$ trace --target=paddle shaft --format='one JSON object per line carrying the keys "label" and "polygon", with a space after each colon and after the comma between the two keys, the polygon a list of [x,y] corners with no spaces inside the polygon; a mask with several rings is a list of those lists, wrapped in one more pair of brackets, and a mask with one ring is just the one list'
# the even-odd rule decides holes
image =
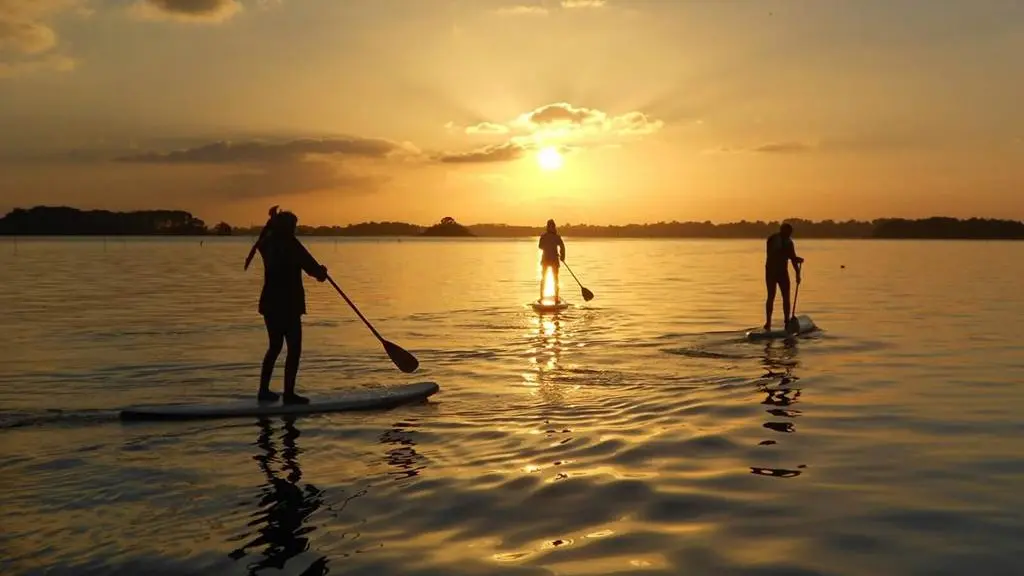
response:
{"label": "paddle shaft", "polygon": [[[791,318],[795,318],[796,316],[797,303],[799,292],[800,285],[801,281],[798,281],[796,287],[794,295],[793,305],[791,313]],[[798,265],[798,275],[802,276],[802,263]]]}
{"label": "paddle shaft", "polygon": [[575,280],[576,280],[581,289],[584,289],[581,282],[580,282],[566,262],[563,260],[562,262]]}
{"label": "paddle shaft", "polygon": [[329,282],[344,299],[364,323],[379,341],[384,342],[383,338],[366,318],[362,314],[356,306],[330,276],[328,274],[327,279]]}
{"label": "paddle shaft", "polygon": [[413,355],[403,348],[395,344],[384,339],[367,319],[363,315],[354,304],[332,278],[328,274],[327,279],[330,283],[356,313],[373,334],[383,346],[387,354],[393,363],[402,371],[408,373],[414,372],[419,367],[419,362]]}

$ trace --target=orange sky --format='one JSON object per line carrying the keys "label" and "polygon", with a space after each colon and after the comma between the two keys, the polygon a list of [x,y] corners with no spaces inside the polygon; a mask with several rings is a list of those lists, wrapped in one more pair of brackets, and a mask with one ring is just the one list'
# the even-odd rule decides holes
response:
{"label": "orange sky", "polygon": [[545,219],[602,224],[671,220],[835,219],[943,215],[1024,219],[1024,79],[1024,3],[995,0],[789,0],[745,2],[666,0],[0,0],[0,210],[47,203],[112,209],[183,208],[211,222],[260,223],[271,203],[295,210],[306,225],[394,219],[426,224],[450,215],[462,222],[543,223]]}

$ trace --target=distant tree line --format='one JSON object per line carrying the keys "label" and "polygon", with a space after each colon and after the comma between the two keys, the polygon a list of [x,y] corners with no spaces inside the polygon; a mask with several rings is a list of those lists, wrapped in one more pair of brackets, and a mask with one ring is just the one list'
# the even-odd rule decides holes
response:
{"label": "distant tree line", "polygon": [[204,221],[185,211],[167,210],[152,210],[125,212],[115,212],[103,210],[91,210],[85,211],[69,207],[52,207],[38,206],[30,209],[16,208],[0,219],[0,234],[11,235],[190,235],[213,233],[207,227]]}
{"label": "distant tree line", "polygon": [[[38,206],[30,209],[15,209],[0,219],[0,235],[257,235],[262,226],[233,228],[224,221],[210,227],[187,211],[153,210],[126,212]],[[801,219],[788,219],[799,238],[864,239],[1024,239],[1024,222],[998,219],[932,217],[923,219],[879,219],[871,221],[812,221]],[[763,238],[778,230],[780,221],[745,221],[717,224],[710,222],[665,222],[611,226],[580,224],[566,224],[559,227],[559,232],[568,237],[616,238]],[[517,226],[502,224],[480,224],[465,226],[446,216],[438,224],[428,227],[402,222],[367,222],[342,226],[299,226],[298,234],[308,236],[336,236],[359,237],[388,236],[446,236],[515,237],[538,236],[544,231],[542,226]]]}

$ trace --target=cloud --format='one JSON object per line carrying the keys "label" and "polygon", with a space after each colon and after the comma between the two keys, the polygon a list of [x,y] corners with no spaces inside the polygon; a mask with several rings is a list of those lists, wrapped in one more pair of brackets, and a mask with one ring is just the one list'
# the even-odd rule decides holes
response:
{"label": "cloud", "polygon": [[346,137],[317,139],[310,138],[275,141],[248,140],[242,141],[218,141],[168,152],[154,151],[117,157],[114,162],[137,165],[142,164],[188,167],[204,167],[215,171],[216,178],[203,189],[222,197],[237,199],[304,194],[319,191],[365,193],[375,191],[389,177],[373,170],[380,162],[399,162],[422,159],[423,153],[411,144],[373,138]]}
{"label": "cloud", "polygon": [[497,135],[506,134],[510,131],[508,127],[502,124],[497,124],[489,122],[482,122],[478,124],[466,127],[464,132],[467,134],[484,135]]}
{"label": "cloud", "polygon": [[503,7],[496,10],[497,14],[505,16],[544,16],[549,13],[548,9],[542,6],[536,5],[518,5],[514,6]]}
{"label": "cloud", "polygon": [[785,141],[781,142],[774,142],[762,144],[753,148],[751,151],[759,153],[781,153],[785,154],[796,153],[801,153],[813,151],[816,147],[806,143],[794,141]]}
{"label": "cloud", "polygon": [[0,20],[0,46],[27,54],[36,54],[50,50],[57,45],[57,36],[54,30],[41,22]]}
{"label": "cloud", "polygon": [[208,192],[233,200],[293,196],[325,191],[337,193],[359,194],[375,192],[387,179],[383,176],[351,170],[334,162],[324,161],[307,161],[300,162],[263,165],[240,171],[228,173],[210,183],[207,187]]}
{"label": "cloud", "polygon": [[131,7],[132,14],[140,19],[151,20],[172,20],[195,23],[220,23],[233,17],[243,9],[240,0],[140,0]]}
{"label": "cloud", "polygon": [[[500,15],[509,16],[546,16],[551,12],[547,7],[537,4],[522,4],[520,5],[507,6],[497,9],[495,12]],[[606,0],[561,0],[560,7],[564,9],[600,8],[606,5]]]}
{"label": "cloud", "polygon": [[797,141],[776,141],[745,147],[733,147],[723,146],[705,151],[705,153],[753,153],[776,154],[795,154],[812,152],[820,148],[818,145]]}
{"label": "cloud", "polygon": [[0,78],[8,78],[46,70],[65,71],[74,69],[74,60],[66,56],[53,55],[59,44],[59,37],[51,22],[62,13],[75,12],[86,15],[85,0],[0,0]]}
{"label": "cloud", "polygon": [[117,158],[122,162],[159,163],[224,164],[241,163],[272,163],[300,161],[309,156],[329,156],[334,155],[370,158],[384,158],[394,155],[414,155],[420,152],[411,145],[380,139],[351,137],[347,138],[315,139],[299,139],[281,142],[245,141],[241,142],[221,141],[197,147],[167,152],[153,152]]}
{"label": "cloud", "polygon": [[776,140],[753,145],[735,146],[722,146],[704,151],[704,153],[735,153],[789,155],[826,153],[830,154],[857,153],[887,153],[895,151],[916,149],[933,145],[937,137],[917,132],[913,133],[897,130],[854,133],[827,137],[818,137],[802,140]]}
{"label": "cloud", "polygon": [[575,107],[565,101],[546,105],[521,115],[511,123],[532,133],[547,136],[569,135],[575,132],[583,132],[593,134],[607,134],[623,136],[652,134],[664,127],[664,121],[652,119],[642,112],[633,111],[617,116],[611,115],[600,110],[583,107]]}
{"label": "cloud", "polygon": [[484,121],[462,128],[451,122],[444,124],[449,133],[459,130],[472,135],[509,135],[505,143],[491,145],[467,152],[442,154],[433,158],[443,163],[454,164],[467,164],[510,161],[519,159],[529,151],[549,146],[556,146],[566,152],[576,152],[586,148],[605,147],[655,133],[665,125],[663,121],[652,118],[640,111],[632,111],[616,116],[597,109],[574,106],[565,102],[555,102],[519,115],[506,123]]}
{"label": "cloud", "polygon": [[477,164],[512,161],[521,158],[532,148],[529,144],[512,140],[505,143],[487,146],[473,151],[458,153],[447,153],[437,156],[436,160],[442,163],[453,164]]}
{"label": "cloud", "polygon": [[76,61],[69,57],[57,55],[53,55],[41,58],[11,62],[0,61],[0,79],[18,77],[44,71],[55,71],[62,72],[74,70],[76,66]]}
{"label": "cloud", "polygon": [[[461,129],[468,134],[486,134],[490,135],[512,133],[538,141],[586,136],[642,136],[652,134],[664,128],[664,122],[639,111],[631,111],[617,116],[595,109],[583,107],[577,107],[565,102],[559,102],[546,105],[520,115],[505,124],[485,121]],[[444,127],[450,132],[460,128],[453,122],[447,122]]]}

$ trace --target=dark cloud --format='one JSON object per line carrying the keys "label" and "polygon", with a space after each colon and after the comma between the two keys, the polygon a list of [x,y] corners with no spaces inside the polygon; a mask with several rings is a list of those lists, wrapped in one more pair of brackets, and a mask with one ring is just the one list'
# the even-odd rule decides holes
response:
{"label": "dark cloud", "polygon": [[151,152],[117,157],[116,162],[135,165],[155,165],[185,169],[203,167],[214,171],[199,189],[213,196],[231,199],[244,199],[292,196],[322,191],[337,193],[366,193],[376,191],[388,177],[374,172],[374,165],[383,161],[421,158],[419,151],[408,145],[372,138],[345,137],[320,139],[303,138],[280,141],[243,140],[238,142],[219,141],[168,152]]}
{"label": "dark cloud", "polygon": [[166,18],[197,21],[217,22],[229,19],[242,9],[241,3],[237,0],[143,0],[135,6],[136,15],[146,18]]}
{"label": "dark cloud", "polygon": [[738,147],[721,146],[717,148],[706,150],[705,153],[719,153],[728,154],[751,153],[778,154],[794,154],[810,152],[816,150],[818,146],[796,141],[781,141],[766,143],[754,146]]}
{"label": "dark cloud", "polygon": [[516,160],[522,157],[530,149],[526,145],[511,141],[506,143],[488,146],[472,151],[460,153],[448,153],[438,156],[437,160],[442,163],[465,164],[504,162]]}
{"label": "dark cloud", "polygon": [[754,147],[751,151],[761,153],[800,153],[812,151],[815,147],[805,143],[794,141],[787,141],[785,142],[777,142],[767,143]]}
{"label": "dark cloud", "polygon": [[916,148],[926,144],[929,139],[924,135],[913,135],[896,132],[880,132],[848,135],[832,138],[819,138],[812,141],[784,140],[769,142],[751,146],[723,146],[706,152],[717,153],[799,154],[820,153],[877,153]]}
{"label": "dark cloud", "polygon": [[388,179],[379,175],[358,173],[336,163],[312,161],[308,162],[284,163],[266,165],[250,170],[239,171],[222,176],[209,184],[208,189],[210,193],[233,200],[291,196],[323,191],[348,194],[373,193]]}
{"label": "dark cloud", "polygon": [[289,162],[298,161],[309,155],[335,155],[368,158],[385,158],[391,155],[411,151],[400,144],[381,139],[359,138],[334,138],[332,139],[300,139],[277,143],[253,141],[241,142],[220,141],[198,147],[163,153],[157,152],[121,157],[116,160],[123,162],[160,163],[226,164]]}

